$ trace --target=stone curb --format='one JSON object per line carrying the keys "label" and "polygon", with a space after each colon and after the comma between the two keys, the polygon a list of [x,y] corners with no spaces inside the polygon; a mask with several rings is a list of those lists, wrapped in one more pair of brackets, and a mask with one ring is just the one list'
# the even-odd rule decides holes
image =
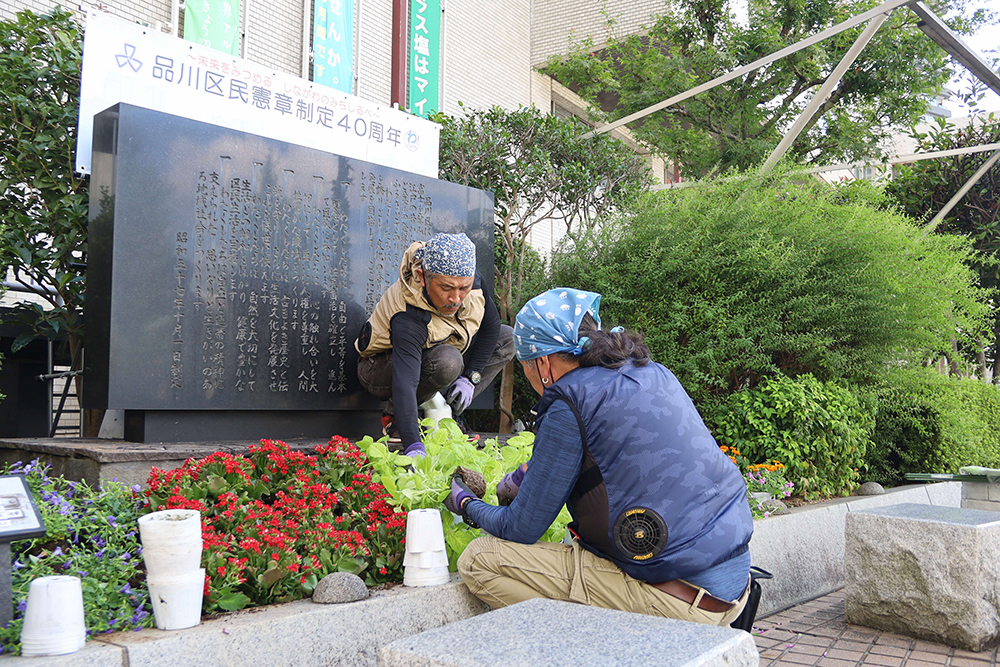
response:
{"label": "stone curb", "polygon": [[381,647],[395,640],[455,622],[488,611],[488,607],[470,594],[456,574],[448,585],[422,588],[395,587],[385,591],[376,591],[369,599],[352,603],[325,605],[305,600],[226,614],[204,621],[194,628],[178,631],[147,630],[115,633],[91,640],[78,652],[66,656],[0,658],[0,664],[12,667],[22,665],[36,667],[176,667],[202,665],[242,667],[270,667],[284,665],[317,665],[376,666]]}

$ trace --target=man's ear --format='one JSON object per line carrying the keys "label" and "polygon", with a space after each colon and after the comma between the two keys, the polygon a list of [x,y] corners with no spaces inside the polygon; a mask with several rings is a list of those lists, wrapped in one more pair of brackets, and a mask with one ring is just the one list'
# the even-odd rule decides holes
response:
{"label": "man's ear", "polygon": [[420,282],[421,287],[426,287],[426,285],[422,268],[414,268],[414,272]]}

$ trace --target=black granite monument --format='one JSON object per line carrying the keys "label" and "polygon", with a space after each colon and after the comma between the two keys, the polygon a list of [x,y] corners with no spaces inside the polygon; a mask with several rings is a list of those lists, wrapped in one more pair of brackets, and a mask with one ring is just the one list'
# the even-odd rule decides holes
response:
{"label": "black granite monument", "polygon": [[493,275],[493,201],[490,193],[398,170],[121,103],[95,116],[88,263],[85,407],[126,410],[126,439],[141,442],[211,441],[241,439],[380,435],[379,405],[357,382],[354,340],[385,288],[397,279],[400,257],[409,244],[438,232],[465,232],[478,246],[478,271],[489,281]]}

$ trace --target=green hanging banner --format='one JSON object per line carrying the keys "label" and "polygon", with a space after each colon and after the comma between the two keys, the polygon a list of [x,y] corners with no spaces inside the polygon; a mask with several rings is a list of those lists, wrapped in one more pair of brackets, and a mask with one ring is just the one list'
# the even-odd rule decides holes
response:
{"label": "green hanging banner", "polygon": [[426,119],[430,113],[440,110],[439,89],[441,34],[441,0],[410,0],[409,84],[408,89],[409,112]]}
{"label": "green hanging banner", "polygon": [[240,0],[187,0],[185,4],[184,23],[184,38],[210,48],[235,56],[240,56]]}

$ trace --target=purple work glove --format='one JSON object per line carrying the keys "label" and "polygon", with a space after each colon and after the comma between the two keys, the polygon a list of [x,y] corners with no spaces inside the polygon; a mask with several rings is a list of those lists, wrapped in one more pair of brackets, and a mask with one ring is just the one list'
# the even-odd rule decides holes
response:
{"label": "purple work glove", "polygon": [[426,456],[426,451],[423,442],[415,442],[407,447],[404,453],[407,457],[408,456],[416,458]]}
{"label": "purple work glove", "polygon": [[454,416],[461,415],[468,407],[472,402],[475,387],[469,379],[464,376],[459,376],[453,384],[448,387],[444,394],[445,400],[451,407]]}
{"label": "purple work glove", "polygon": [[524,477],[527,467],[526,463],[519,466],[513,471],[504,475],[496,486],[499,505],[504,506],[509,506],[517,495],[519,491],[519,487]]}
{"label": "purple work glove", "polygon": [[461,515],[466,522],[472,525],[465,514],[464,507],[467,502],[478,497],[471,491],[462,478],[457,472],[452,475],[451,484],[451,492],[444,502],[447,509],[453,513]]}

